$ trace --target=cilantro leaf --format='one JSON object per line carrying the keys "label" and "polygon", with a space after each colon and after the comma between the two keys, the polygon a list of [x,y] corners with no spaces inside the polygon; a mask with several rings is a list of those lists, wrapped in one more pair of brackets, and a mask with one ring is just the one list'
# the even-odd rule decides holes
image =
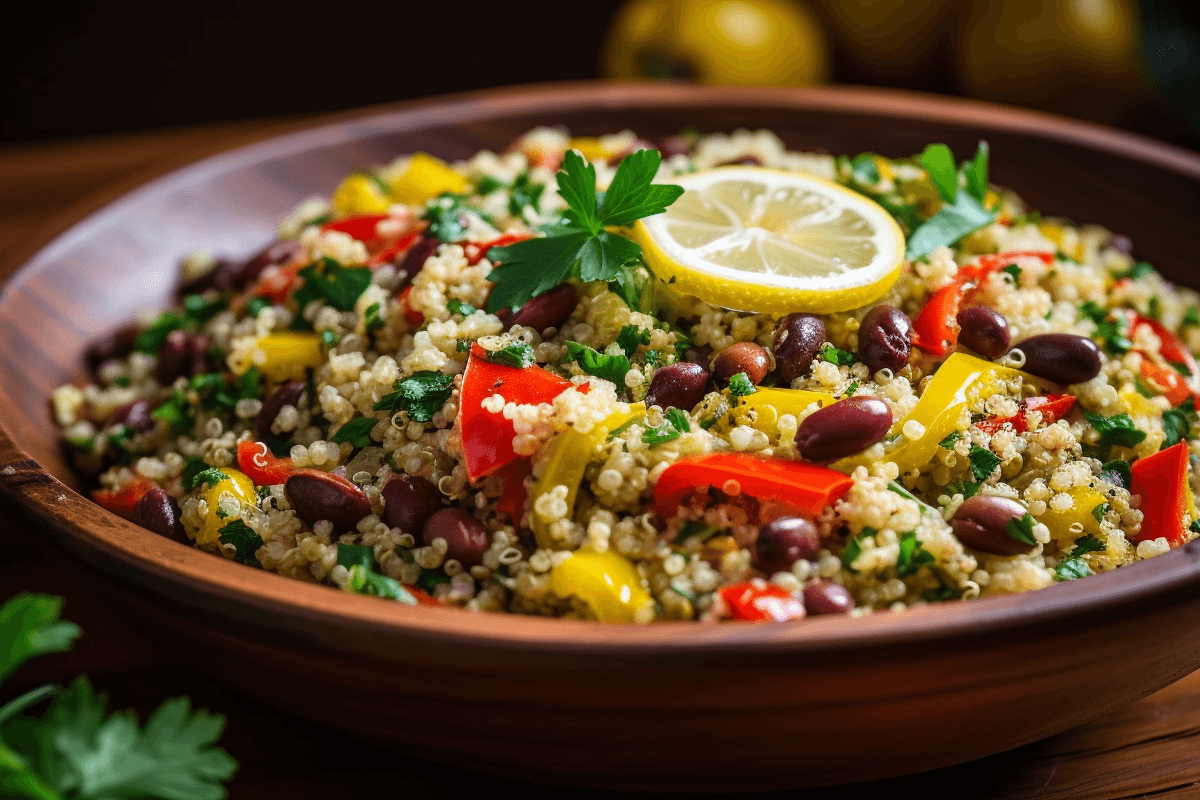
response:
{"label": "cilantro leaf", "polygon": [[59,620],[64,601],[61,597],[38,594],[20,593],[11,598],[0,607],[0,683],[26,661],[39,655],[67,651],[82,632],[74,623]]}
{"label": "cilantro leaf", "polygon": [[533,364],[535,359],[533,349],[527,342],[517,340],[500,349],[487,352],[486,358],[489,362],[519,369],[523,369]]}
{"label": "cilantro leaf", "polygon": [[944,204],[939,211],[916,228],[909,237],[905,256],[911,261],[928,255],[938,247],[951,245],[974,231],[991,223],[995,218],[995,214],[985,209],[975,197],[968,192],[959,192],[954,202]]}
{"label": "cilantro leaf", "polygon": [[586,346],[573,342],[567,341],[566,346],[569,358],[579,364],[583,371],[591,375],[611,381],[620,389],[625,386],[624,382],[625,376],[632,367],[630,359],[624,355],[608,355]]}
{"label": "cilantro leaf", "polygon": [[1093,507],[1091,514],[1096,520],[1098,522],[1102,522],[1106,514],[1111,507],[1107,502],[1102,502]]}
{"label": "cilantro leaf", "polygon": [[975,480],[981,482],[985,481],[1001,463],[1001,458],[989,450],[976,445],[971,448],[968,458],[970,463],[972,474]]}
{"label": "cilantro leaf", "polygon": [[731,397],[740,397],[752,394],[757,391],[745,372],[740,372],[731,377],[728,384],[729,393]]}
{"label": "cilantro leaf", "polygon": [[948,203],[953,203],[958,189],[958,179],[953,154],[949,147],[944,144],[930,144],[925,149],[916,159],[926,170],[939,195]]}
{"label": "cilantro leaf", "polygon": [[1138,429],[1128,414],[1123,413],[1111,416],[1106,416],[1084,410],[1083,415],[1086,420],[1101,436],[1096,448],[1103,459],[1107,458],[1113,446],[1118,446],[1132,447],[1146,439],[1147,433]]}
{"label": "cilantro leaf", "polygon": [[419,371],[410,376],[396,381],[393,386],[394,391],[384,396],[372,408],[377,411],[387,411],[392,414],[402,411],[407,411],[410,420],[418,422],[429,422],[433,416],[449,398],[453,391],[453,377],[432,371]]}
{"label": "cilantro leaf", "polygon": [[374,561],[373,549],[368,546],[337,543],[337,564],[349,569],[357,564],[369,570]]}
{"label": "cilantro leaf", "polygon": [[1198,417],[1192,397],[1187,397],[1179,406],[1169,409],[1161,414],[1164,427],[1165,439],[1160,449],[1165,449],[1187,439],[1193,426],[1197,423]]}
{"label": "cilantro leaf", "polygon": [[314,300],[320,300],[340,311],[352,311],[357,300],[371,282],[371,270],[367,268],[344,268],[336,260],[326,257],[315,263],[301,269],[299,274],[304,280],[303,284],[293,292],[293,297],[301,309]]}
{"label": "cilantro leaf", "polygon": [[329,440],[334,443],[348,442],[356,449],[370,446],[372,442],[369,433],[379,421],[370,417],[361,417],[350,420],[339,427],[337,431]]}
{"label": "cilantro leaf", "polygon": [[264,543],[260,535],[238,518],[219,528],[219,541],[223,544],[231,544],[236,548],[235,560],[240,563],[258,567],[256,554],[258,550]]}
{"label": "cilantro leaf", "polygon": [[1031,514],[1027,512],[1019,519],[1011,519],[1007,522],[1005,530],[1006,534],[1012,539],[1030,546],[1036,546],[1037,542],[1033,535],[1032,531],[1035,521]]}
{"label": "cilantro leaf", "polygon": [[503,308],[516,308],[561,283],[578,268],[578,275],[585,281],[620,281],[624,266],[641,256],[640,246],[625,238],[606,230],[605,226],[625,226],[642,217],[661,212],[683,192],[682,187],[651,184],[661,161],[661,155],[655,150],[638,151],[621,162],[606,193],[596,192],[596,169],[573,150],[565,153],[562,168],[556,176],[560,195],[568,205],[563,224],[555,226],[543,236],[489,251],[489,258],[497,265],[487,277],[495,284],[489,297],[488,310],[494,313]]}
{"label": "cilantro leaf", "polygon": [[922,566],[933,564],[936,560],[934,555],[923,548],[922,544],[917,538],[915,531],[907,531],[900,536],[896,568],[898,577],[909,577],[919,571]]}

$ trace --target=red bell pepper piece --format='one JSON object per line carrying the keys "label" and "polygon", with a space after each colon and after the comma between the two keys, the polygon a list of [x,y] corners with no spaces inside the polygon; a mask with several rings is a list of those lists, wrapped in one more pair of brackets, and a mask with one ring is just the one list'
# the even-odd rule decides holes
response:
{"label": "red bell pepper piece", "polygon": [[296,469],[291,458],[281,458],[274,456],[265,443],[250,441],[238,442],[237,457],[239,469],[258,486],[271,486],[284,483],[287,477]]}
{"label": "red bell pepper piece", "polygon": [[532,474],[532,463],[527,459],[517,459],[501,469],[499,473],[503,481],[503,491],[497,502],[497,510],[510,516],[513,522],[514,527],[519,527],[528,493],[524,483],[525,479]]}
{"label": "red bell pepper piece", "polygon": [[156,483],[144,478],[137,478],[119,490],[105,489],[97,489],[92,492],[93,500],[106,509],[126,519],[131,520],[137,503]]}
{"label": "red bell pepper piece", "polygon": [[470,265],[475,265],[485,257],[490,249],[494,247],[502,247],[532,238],[530,234],[507,234],[489,242],[481,243],[465,243],[464,250]]}
{"label": "red bell pepper piece", "polygon": [[728,616],[736,620],[755,622],[775,621],[780,622],[804,618],[806,612],[802,601],[783,588],[760,581],[751,581],[724,587],[720,592]]}
{"label": "red bell pepper piece", "polygon": [[1186,443],[1180,442],[1155,454],[1135,461],[1130,469],[1132,477],[1130,491],[1141,496],[1140,508],[1143,513],[1142,526],[1135,541],[1153,540],[1164,536],[1173,547],[1183,543],[1185,536],[1183,521],[1187,506],[1189,453]]}
{"label": "red bell pepper piece", "polygon": [[427,226],[424,222],[417,226],[393,242],[383,247],[367,259],[366,266],[371,267],[376,267],[395,262],[413,246]]}
{"label": "red bell pepper piece", "polygon": [[442,603],[421,589],[411,584],[401,584],[414,598],[419,605],[427,605],[440,606]]}
{"label": "red bell pepper piece", "polygon": [[398,295],[398,299],[403,306],[405,318],[412,327],[420,327],[424,322],[424,315],[412,307],[409,303],[409,298],[414,287],[409,283]]}
{"label": "red bell pepper piece", "polygon": [[679,459],[662,472],[655,487],[655,512],[663,517],[672,517],[683,499],[701,487],[711,487],[733,494],[731,482],[737,485],[736,493],[744,494],[762,501],[774,501],[815,517],[843,496],[853,483],[848,475],[826,467],[778,458],[766,458],[734,453],[720,453]]}
{"label": "red bell pepper piece", "polygon": [[978,286],[991,274],[1011,263],[1017,258],[1036,257],[1048,264],[1053,263],[1055,254],[1038,251],[1012,251],[1004,253],[983,256],[974,264],[965,265],[959,269],[952,283],[933,293],[913,322],[912,341],[913,345],[934,356],[941,356],[952,352],[957,345],[959,329],[957,317],[964,298],[974,288]]}
{"label": "red bell pepper piece", "polygon": [[1076,397],[1068,394],[1050,394],[1032,397],[1022,401],[1018,413],[1010,417],[992,417],[975,423],[975,427],[993,435],[1007,423],[1011,424],[1016,432],[1024,432],[1028,430],[1025,413],[1031,410],[1041,411],[1044,424],[1051,424],[1067,415],[1076,404]]}
{"label": "red bell pepper piece", "polygon": [[493,394],[500,394],[509,402],[524,404],[548,403],[572,386],[571,382],[556,376],[536,366],[520,369],[492,363],[487,360],[485,351],[478,345],[474,345],[464,373],[461,386],[459,418],[462,442],[469,479],[475,481],[497,471],[518,458],[512,446],[515,433],[512,421],[504,418],[501,412],[491,412],[483,407],[483,401]]}
{"label": "red bell pepper piece", "polygon": [[365,242],[379,241],[380,237],[376,234],[376,229],[379,222],[388,218],[388,214],[366,214],[348,217],[321,225],[321,231],[337,231],[345,233],[355,239]]}
{"label": "red bell pepper piece", "polygon": [[1174,369],[1167,369],[1152,361],[1150,356],[1142,351],[1144,356],[1140,372],[1145,377],[1168,398],[1173,406],[1178,406],[1190,396],[1200,395],[1200,369],[1194,356],[1175,334],[1159,322],[1128,309],[1123,311],[1128,323],[1128,337],[1135,342],[1138,329],[1149,328],[1161,342],[1159,353],[1168,363],[1182,367],[1187,372],[1186,377]]}

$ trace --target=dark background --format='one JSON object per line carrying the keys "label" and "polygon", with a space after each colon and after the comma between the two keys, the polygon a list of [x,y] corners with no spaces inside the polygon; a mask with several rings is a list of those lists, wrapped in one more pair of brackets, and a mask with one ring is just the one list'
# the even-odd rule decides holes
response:
{"label": "dark background", "polygon": [[[0,53],[0,69],[7,98],[0,125],[0,143],[37,142],[210,122],[313,113],[462,90],[528,82],[600,77],[599,56],[604,33],[621,3],[611,0],[468,4],[449,2],[299,2],[222,2],[25,4]],[[1116,125],[1200,150],[1200,33],[1198,4],[1189,0],[1144,0],[1137,4],[1140,28],[1150,33],[1136,80],[1114,86],[1086,75],[1051,92],[1022,99],[1024,104]],[[950,94],[969,93],[952,67],[949,40],[971,5],[967,0],[909,0],[924,5],[939,27],[923,46],[920,63],[863,63],[855,42],[840,38],[830,23],[832,10],[845,0],[810,0],[807,5],[828,29],[833,56],[832,82],[898,86]]]}

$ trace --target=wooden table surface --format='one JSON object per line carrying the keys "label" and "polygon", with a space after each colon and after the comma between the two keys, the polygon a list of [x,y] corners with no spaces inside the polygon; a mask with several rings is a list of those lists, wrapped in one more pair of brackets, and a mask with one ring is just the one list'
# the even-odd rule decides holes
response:
{"label": "wooden table surface", "polygon": [[[385,790],[402,797],[432,797],[473,790],[493,793],[510,789],[532,796],[562,796],[560,790],[464,772],[395,753],[307,722],[219,687],[140,638],[129,626],[106,611],[101,600],[10,523],[13,515],[0,512],[0,601],[23,589],[67,596],[66,617],[82,625],[85,634],[72,653],[36,660],[11,680],[4,694],[49,680],[63,683],[86,672],[100,690],[110,693],[114,708],[135,707],[143,716],[166,697],[187,694],[201,707],[227,715],[228,725],[222,743],[242,765],[230,788],[232,798],[304,798],[363,797],[368,790]],[[1090,724],[1031,745],[963,765],[887,781],[804,792],[809,799],[897,796],[910,792],[918,796],[1018,800],[1084,798],[1200,798],[1200,675],[1200,671],[1153,695]],[[75,203],[111,185],[177,160],[184,154],[246,139],[278,127],[281,121],[258,121],[146,133],[101,139],[0,149],[0,264],[18,251],[40,228]],[[602,796],[603,792],[571,792],[574,797]]]}

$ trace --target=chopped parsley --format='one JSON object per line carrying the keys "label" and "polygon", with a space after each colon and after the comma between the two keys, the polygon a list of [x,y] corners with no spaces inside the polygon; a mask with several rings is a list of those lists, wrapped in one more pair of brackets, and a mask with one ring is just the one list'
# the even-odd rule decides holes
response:
{"label": "chopped parsley", "polygon": [[852,177],[858,183],[871,186],[877,185],[880,181],[881,177],[876,160],[876,153],[866,152],[853,157],[849,162]]}
{"label": "chopped parsley", "polygon": [[1113,460],[1102,465],[1100,477],[1107,479],[1110,482],[1122,488],[1128,488],[1131,484],[1131,466],[1128,461],[1120,460]]}
{"label": "chopped parsley", "polygon": [[915,531],[908,531],[900,535],[899,544],[899,549],[896,566],[898,577],[909,577],[919,571],[921,567],[935,563],[936,559],[933,554],[923,548],[922,544],[917,538]]}
{"label": "chopped parsley", "polygon": [[339,342],[340,338],[334,331],[327,329],[321,332],[320,336],[323,343],[327,348],[333,348]]}
{"label": "chopped parsley", "polygon": [[332,258],[326,257],[301,269],[299,274],[305,280],[294,292],[293,297],[301,309],[305,308],[310,302],[318,300],[340,311],[347,312],[353,310],[356,302],[371,282],[371,270],[367,268],[345,268]]}
{"label": "chopped parsley", "polygon": [[486,351],[486,358],[489,362],[514,368],[523,369],[533,364],[535,360],[533,348],[526,342],[518,340],[511,343],[500,349],[492,351]]}
{"label": "chopped parsley", "polygon": [[363,417],[350,420],[339,427],[337,432],[328,440],[334,443],[348,442],[356,449],[367,447],[371,444],[370,432],[379,421],[369,417]]}
{"label": "chopped parsley", "polygon": [[[981,205],[986,195],[989,151],[986,142],[980,141],[975,157],[963,163],[957,173],[948,172],[953,166],[953,155],[945,144],[932,144],[916,159],[927,171],[944,202],[938,212],[917,227],[908,238],[906,257],[911,261],[928,255],[938,247],[951,245],[970,233],[993,222],[996,214]],[[965,190],[959,190],[960,177],[965,185]]]}
{"label": "chopped parsley", "polygon": [[1200,326],[1200,310],[1194,307],[1192,307],[1187,309],[1181,321],[1181,327],[1195,327]]}
{"label": "chopped parsley", "polygon": [[1106,502],[1103,502],[1096,505],[1092,510],[1092,515],[1096,520],[1098,522],[1102,522],[1107,512],[1110,510],[1111,506]]}
{"label": "chopped parsley", "polygon": [[372,407],[378,411],[387,411],[392,414],[402,411],[407,412],[410,420],[418,422],[429,422],[433,416],[449,398],[453,391],[453,377],[432,371],[421,371],[395,382],[393,387],[394,391],[384,396]]}
{"label": "chopped parsley", "polygon": [[203,296],[193,294],[184,298],[183,304],[185,317],[196,324],[202,324],[226,308],[226,302],[218,297],[212,300],[205,300]]}
{"label": "chopped parsley", "polygon": [[841,558],[844,568],[853,573],[858,572],[852,565],[862,553],[862,540],[869,536],[874,536],[877,532],[875,529],[868,526],[863,528],[861,532],[850,539],[847,543],[842,553]]}
{"label": "chopped parsley", "polygon": [[1197,412],[1194,405],[1193,398],[1189,396],[1179,406],[1166,410],[1162,415],[1165,437],[1164,441],[1160,449],[1165,449],[1187,439],[1193,426],[1197,423]]}
{"label": "chopped parsley", "polygon": [[1103,345],[1110,353],[1118,355],[1126,353],[1134,346],[1128,335],[1128,320],[1122,314],[1111,318],[1109,310],[1102,307],[1093,301],[1086,301],[1080,308],[1080,319],[1091,319],[1096,325],[1096,331],[1092,336],[1102,341]]}
{"label": "chopped parsley", "polygon": [[609,355],[583,345],[573,342],[567,342],[566,346],[569,359],[578,364],[582,370],[588,374],[611,381],[620,389],[625,386],[625,377],[632,367],[630,359],[624,355]]}
{"label": "chopped parsley", "polygon": [[151,415],[168,423],[169,429],[173,436],[189,429],[194,422],[186,394],[178,391],[173,391],[167,400],[151,411]]}
{"label": "chopped parsley", "polygon": [[1137,262],[1125,270],[1114,273],[1114,277],[1118,279],[1125,279],[1138,280],[1154,272],[1154,268],[1149,264],[1145,262]]}
{"label": "chopped parsley", "polygon": [[818,352],[818,357],[827,362],[840,366],[846,366],[854,364],[856,360],[855,356],[849,352],[838,348],[828,342],[824,342],[821,346]]}
{"label": "chopped parsley", "polygon": [[665,413],[666,421],[656,428],[650,428],[644,431],[643,440],[648,446],[653,447],[677,439],[684,433],[690,432],[691,428],[685,412],[677,408],[671,408]]}
{"label": "chopped parsley", "polygon": [[516,178],[509,189],[510,195],[507,207],[510,214],[515,217],[521,217],[525,208],[531,208],[534,213],[540,212],[540,199],[546,186],[530,181],[529,170],[524,170]]}
{"label": "chopped parsley", "polygon": [[454,315],[469,316],[479,310],[471,304],[457,298],[452,298],[447,301],[447,308],[450,313]]}
{"label": "chopped parsley", "polygon": [[1011,276],[1014,284],[1019,286],[1020,282],[1020,278],[1022,271],[1018,265],[1014,263],[1015,264],[1010,264],[1002,268],[1001,272],[1005,273]]}
{"label": "chopped parsley", "polygon": [[1162,314],[1162,304],[1158,296],[1151,296],[1148,301],[1147,308],[1147,316],[1156,320],[1161,320]]}
{"label": "chopped parsley", "polygon": [[450,243],[463,241],[466,237],[468,223],[466,215],[472,213],[491,224],[492,220],[478,210],[467,204],[465,196],[445,192],[427,206],[422,218],[430,223],[426,233],[443,242]]}
{"label": "chopped parsley", "polygon": [[1076,540],[1073,549],[1065,554],[1063,559],[1055,569],[1056,580],[1063,581],[1086,577],[1092,573],[1082,556],[1088,553],[1101,551],[1106,548],[1097,537],[1089,534]]}
{"label": "chopped parsley", "polygon": [[1132,447],[1146,439],[1146,433],[1138,429],[1128,414],[1123,413],[1111,416],[1106,416],[1084,410],[1083,415],[1086,420],[1100,435],[1100,439],[1095,448],[1099,458],[1103,460],[1107,459],[1113,446]]}
{"label": "chopped parsley", "polygon": [[381,308],[380,302],[370,304],[365,310],[364,317],[364,327],[367,332],[371,332],[385,327],[385,321],[380,314]]}
{"label": "chopped parsley", "polygon": [[946,488],[947,494],[951,497],[956,494],[961,494],[964,499],[969,499],[975,495],[980,487],[980,483],[962,480],[950,483]]}
{"label": "chopped parsley", "polygon": [[1001,463],[1001,458],[989,450],[976,445],[972,447],[968,457],[974,479],[980,482],[986,481]]}
{"label": "chopped parsley", "polygon": [[349,569],[349,577],[343,587],[347,592],[378,597],[397,601],[407,605],[417,605],[416,598],[399,582],[394,579],[371,570],[357,563]]}
{"label": "chopped parsley", "polygon": [[605,193],[597,192],[595,168],[574,151],[566,152],[557,180],[560,195],[569,206],[562,223],[547,235],[491,250],[489,256],[499,266],[487,276],[495,285],[488,300],[488,311],[495,312],[505,307],[514,309],[560,284],[575,273],[584,281],[618,281],[622,266],[641,257],[641,248],[631,240],[612,232],[607,228],[626,226],[641,218],[661,213],[684,192],[680,186],[652,184],[661,162],[661,155],[655,150],[640,150],[623,159]]}
{"label": "chopped parsley", "polygon": [[953,431],[939,442],[939,447],[949,450],[954,449],[956,442],[962,438],[962,434],[957,431]]}
{"label": "chopped parsley", "polygon": [[728,384],[729,395],[732,397],[741,397],[750,395],[757,391],[745,372],[739,372],[731,377]]}
{"label": "chopped parsley", "polygon": [[630,324],[622,327],[617,339],[617,343],[627,356],[633,356],[637,351],[639,345],[649,345],[651,338],[651,331],[643,329],[635,325]]}
{"label": "chopped parsley", "polygon": [[239,518],[228,523],[219,529],[219,541],[223,544],[233,545],[235,549],[235,560],[243,564],[254,566],[258,566],[256,555],[258,549],[262,547],[264,543],[261,537]]}
{"label": "chopped parsley", "polygon": [[1005,531],[1009,538],[1030,546],[1036,546],[1037,542],[1033,534],[1033,529],[1035,521],[1031,514],[1027,512],[1019,519],[1010,519],[1006,525]]}
{"label": "chopped parsley", "polygon": [[337,543],[337,564],[344,567],[348,570],[357,565],[369,570],[374,562],[373,550],[370,546]]}
{"label": "chopped parsley", "polygon": [[151,354],[157,354],[168,334],[183,327],[186,320],[182,315],[175,311],[166,311],[161,314],[150,326],[140,332],[134,340],[134,350]]}
{"label": "chopped parsley", "polygon": [[700,537],[701,542],[705,541],[717,533],[718,529],[714,527],[695,520],[691,520],[684,523],[674,540],[674,544],[682,544],[692,537]]}

